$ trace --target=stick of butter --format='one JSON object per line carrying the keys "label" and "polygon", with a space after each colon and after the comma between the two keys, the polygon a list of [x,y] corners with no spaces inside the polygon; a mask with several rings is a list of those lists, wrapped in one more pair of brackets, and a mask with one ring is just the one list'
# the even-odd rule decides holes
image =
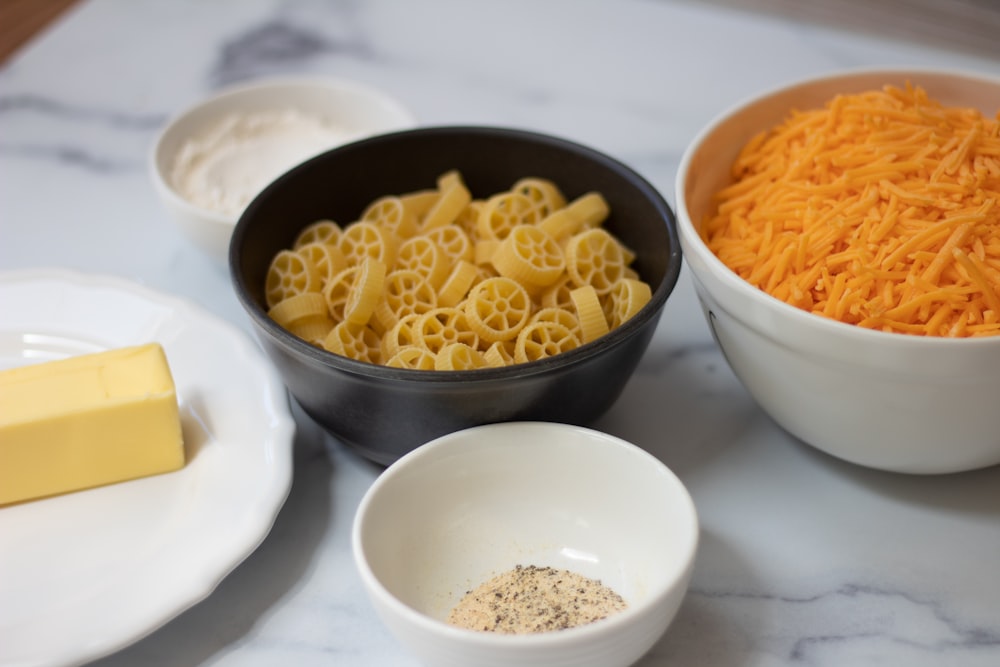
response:
{"label": "stick of butter", "polygon": [[0,505],[84,489],[175,470],[184,466],[185,460],[178,404],[173,380],[163,349],[157,342],[0,371]]}

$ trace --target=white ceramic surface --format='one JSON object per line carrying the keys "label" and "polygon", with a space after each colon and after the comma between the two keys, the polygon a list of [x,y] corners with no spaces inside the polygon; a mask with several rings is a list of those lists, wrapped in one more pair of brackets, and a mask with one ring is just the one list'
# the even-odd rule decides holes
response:
{"label": "white ceramic surface", "polygon": [[211,593],[218,583],[262,541],[285,499],[291,480],[291,445],[294,428],[281,385],[258,351],[240,331],[187,303],[117,278],[55,270],[0,272],[0,369],[157,340],[163,345],[177,390],[188,462],[176,472],[0,508],[0,663],[8,667],[35,667],[80,664],[113,651],[145,635]]}
{"label": "white ceramic surface", "polygon": [[[267,78],[228,87],[180,112],[165,126],[153,145],[150,157],[150,174],[157,192],[173,219],[188,238],[210,255],[223,264],[227,261],[229,240],[238,216],[215,211],[192,203],[179,194],[170,177],[176,155],[187,140],[201,136],[231,114],[249,114],[290,110],[309,115],[321,116],[328,122],[342,129],[346,142],[385,132],[412,127],[417,123],[411,112],[387,94],[363,83],[334,78],[295,78]],[[316,146],[314,155],[334,147],[339,143],[326,141]]]}
{"label": "white ceramic surface", "polygon": [[855,93],[910,81],[925,88],[930,97],[950,106],[977,107],[989,116],[1000,110],[1000,79],[934,70],[867,70],[829,75],[768,92],[732,107],[707,125],[682,158],[676,184],[677,210],[683,251],[710,326],[730,365],[759,403],[779,424],[807,443],[840,458],[874,468],[907,473],[949,473],[1000,464],[1000,417],[996,409],[1000,392],[1000,338],[950,339],[911,336],[868,330],[807,313],[758,290],[729,270],[707,247],[697,233],[701,221],[711,210],[713,194],[731,181],[730,166],[740,148],[754,135],[780,122],[791,109],[817,108],[839,93]]}
{"label": "white ceramic surface", "polygon": [[[621,439],[586,428],[539,422],[517,422],[470,428],[432,441],[398,460],[377,479],[359,505],[353,529],[353,553],[364,583],[378,613],[396,637],[428,666],[547,666],[610,667],[631,665],[650,649],[672,620],[686,592],[698,544],[698,522],[693,502],[679,479],[654,456]],[[517,565],[553,566],[599,580],[624,597],[629,608],[593,624],[556,632],[513,636],[463,630],[445,623],[449,612],[467,591]]]}

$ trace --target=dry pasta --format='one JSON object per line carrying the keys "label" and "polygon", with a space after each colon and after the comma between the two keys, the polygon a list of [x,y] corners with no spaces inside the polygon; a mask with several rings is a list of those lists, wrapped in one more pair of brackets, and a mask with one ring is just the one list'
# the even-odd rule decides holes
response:
{"label": "dry pasta", "polygon": [[585,285],[574,289],[570,293],[570,298],[574,305],[576,311],[583,342],[590,342],[608,333],[609,327],[603,307],[599,299],[597,291],[592,285]]}
{"label": "dry pasta", "polygon": [[434,370],[437,357],[434,353],[427,349],[414,345],[410,345],[399,349],[396,353],[388,358],[385,365],[390,367],[420,370]]}
{"label": "dry pasta", "polygon": [[479,335],[469,326],[466,314],[463,309],[455,307],[439,307],[431,310],[419,316],[410,326],[412,336],[416,344],[438,354],[444,347],[453,343],[460,342],[477,349],[479,345]]}
{"label": "dry pasta", "polygon": [[384,263],[372,257],[365,257],[356,275],[344,306],[344,321],[350,324],[361,326],[366,325],[371,318],[382,294],[386,273],[386,267]]}
{"label": "dry pasta", "polygon": [[711,250],[730,268],[754,286],[794,306],[845,323],[883,331],[926,336],[963,337],[1000,335],[1000,114],[992,120],[975,109],[949,108],[930,98],[923,89],[909,84],[832,98],[823,108],[793,112],[778,126],[753,138],[741,151],[732,167],[734,182],[716,194],[717,209],[703,221],[702,235]]}
{"label": "dry pasta", "polygon": [[636,254],[601,226],[611,211],[601,194],[591,191],[569,202],[553,181],[529,176],[484,199],[473,199],[458,170],[442,173],[433,188],[379,197],[363,209],[359,218],[343,226],[328,218],[305,226],[291,247],[275,254],[266,276],[265,295],[271,319],[305,341],[354,360],[406,369],[454,371],[526,363],[560,354],[595,339],[633,317],[651,299],[651,289],[630,266]]}
{"label": "dry pasta", "polygon": [[507,236],[514,227],[521,225],[533,225],[540,221],[540,211],[526,195],[509,191],[496,194],[489,198],[482,206],[477,223],[477,231],[480,237],[485,239],[502,240]]}
{"label": "dry pasta", "polygon": [[484,358],[489,366],[494,367],[502,367],[516,363],[512,349],[514,346],[508,341],[494,341],[483,353]]}
{"label": "dry pasta", "polygon": [[437,307],[439,299],[433,287],[420,272],[407,269],[396,269],[387,275],[384,283],[383,292],[376,305],[375,315],[381,328],[390,329],[400,318],[413,314],[422,314]]}
{"label": "dry pasta", "polygon": [[406,238],[414,234],[419,230],[418,219],[412,208],[408,208],[399,197],[391,196],[385,196],[375,201],[362,213],[361,221],[370,222],[397,238]]}
{"label": "dry pasta", "polygon": [[435,370],[445,370],[449,371],[460,370],[469,370],[486,367],[488,365],[482,353],[468,345],[460,342],[456,342],[447,345],[435,355]]}
{"label": "dry pasta", "polygon": [[345,320],[333,327],[323,342],[323,347],[329,351],[339,355],[370,363],[379,363],[380,358],[380,338],[370,327],[363,325],[353,325]]}
{"label": "dry pasta", "polygon": [[412,346],[420,347],[416,343],[413,331],[413,326],[420,314],[414,313],[402,317],[384,334],[380,343],[380,350],[382,358],[388,359],[396,355],[402,348]]}
{"label": "dry pasta", "polygon": [[509,278],[498,276],[481,281],[471,289],[465,303],[464,311],[469,325],[475,333],[488,342],[512,340],[531,316],[532,302],[527,290],[519,283]]}
{"label": "dry pasta", "polygon": [[426,213],[421,224],[422,229],[429,230],[453,223],[471,201],[471,196],[457,172],[449,172],[438,178],[439,197]]}
{"label": "dry pasta", "polygon": [[298,337],[310,343],[319,347],[323,347],[323,342],[336,324],[331,317],[326,316],[312,319],[301,320],[297,322],[290,324],[286,327],[289,332]]}
{"label": "dry pasta", "polygon": [[424,235],[420,235],[409,238],[400,245],[396,258],[396,265],[402,268],[413,270],[421,274],[435,289],[439,288],[447,277],[451,268],[449,259],[445,252],[433,238]]}
{"label": "dry pasta", "polygon": [[345,317],[345,307],[354,285],[356,277],[360,269],[360,265],[353,265],[341,271],[329,281],[323,289],[322,293],[327,304],[328,310],[332,318],[337,322],[343,321]]}
{"label": "dry pasta", "polygon": [[302,230],[294,242],[292,248],[294,250],[298,250],[304,245],[315,242],[335,245],[341,233],[340,227],[333,220],[319,220],[309,225]]}
{"label": "dry pasta", "polygon": [[566,262],[562,248],[555,239],[538,226],[523,224],[512,228],[504,240],[499,243],[491,260],[500,275],[510,278],[525,286],[536,287],[547,287],[556,282],[566,269]]}
{"label": "dry pasta", "polygon": [[588,228],[571,237],[566,245],[566,268],[572,282],[576,288],[590,285],[600,294],[607,294],[624,275],[626,264],[626,258],[621,245],[612,235],[602,228]]}
{"label": "dry pasta", "polygon": [[514,358],[517,363],[525,363],[542,359],[574,349],[580,345],[580,340],[573,331],[564,325],[554,321],[539,321],[529,324],[522,328],[518,334],[516,341]]}
{"label": "dry pasta", "polygon": [[442,286],[437,297],[437,302],[442,306],[455,306],[463,300],[477,277],[477,269],[475,265],[465,260],[460,259],[454,265],[451,273]]}
{"label": "dry pasta", "polygon": [[321,318],[328,315],[328,311],[326,301],[320,292],[302,292],[281,301],[268,310],[268,316],[283,327],[287,328],[301,321]]}
{"label": "dry pasta", "polygon": [[359,220],[346,227],[338,240],[338,247],[350,264],[358,264],[367,257],[373,258],[388,266],[393,265],[395,257],[395,238],[388,229],[371,220]]}
{"label": "dry pasta", "polygon": [[272,260],[266,277],[265,292],[265,299],[269,309],[285,299],[306,292],[317,291],[321,289],[321,281],[319,273],[309,258],[291,250],[282,250]]}
{"label": "dry pasta", "polygon": [[559,188],[549,180],[535,177],[527,177],[519,180],[511,187],[511,191],[527,197],[538,210],[539,216],[543,218],[566,206],[566,200]]}
{"label": "dry pasta", "polygon": [[296,252],[308,260],[319,274],[321,289],[341,271],[347,268],[348,263],[338,246],[331,243],[316,241],[302,244],[297,248]]}

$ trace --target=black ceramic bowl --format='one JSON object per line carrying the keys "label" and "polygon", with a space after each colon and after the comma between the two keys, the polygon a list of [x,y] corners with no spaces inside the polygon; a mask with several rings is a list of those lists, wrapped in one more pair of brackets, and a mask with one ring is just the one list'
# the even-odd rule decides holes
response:
{"label": "black ceramic bowl", "polygon": [[[238,297],[250,317],[254,332],[293,396],[307,414],[335,436],[377,463],[389,464],[416,447],[443,434],[480,424],[519,420],[548,421],[586,425],[613,405],[646,349],[681,268],[681,253],[673,212],[655,188],[624,164],[593,150],[561,139],[518,130],[480,127],[443,127],[418,129],[382,135],[333,149],[291,170],[266,188],[249,206],[236,224],[229,251],[231,278]],[[600,191],[610,205],[611,214],[604,226],[638,254],[634,266],[653,291],[651,301],[633,318],[600,339],[544,360],[506,367],[463,371],[427,371],[388,368],[340,357],[298,339],[268,318],[263,293],[268,264],[278,251],[291,246],[299,230],[324,217],[345,225],[356,219],[367,204],[379,197],[434,187],[437,176],[457,168],[475,198],[509,189],[518,179],[529,176],[552,179],[570,200],[589,191]]]}

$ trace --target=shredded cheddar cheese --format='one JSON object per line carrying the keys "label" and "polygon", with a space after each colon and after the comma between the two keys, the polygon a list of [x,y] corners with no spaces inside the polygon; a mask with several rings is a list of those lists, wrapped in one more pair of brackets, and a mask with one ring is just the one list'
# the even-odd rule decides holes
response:
{"label": "shredded cheddar cheese", "polygon": [[732,166],[733,182],[716,194],[717,210],[703,221],[701,234],[712,251],[732,270],[753,285],[790,304],[819,315],[870,329],[925,336],[964,337],[1000,335],[1000,112],[991,120],[975,109],[944,107],[918,86],[908,85],[836,97],[820,109],[792,112],[780,125],[749,140]]}

